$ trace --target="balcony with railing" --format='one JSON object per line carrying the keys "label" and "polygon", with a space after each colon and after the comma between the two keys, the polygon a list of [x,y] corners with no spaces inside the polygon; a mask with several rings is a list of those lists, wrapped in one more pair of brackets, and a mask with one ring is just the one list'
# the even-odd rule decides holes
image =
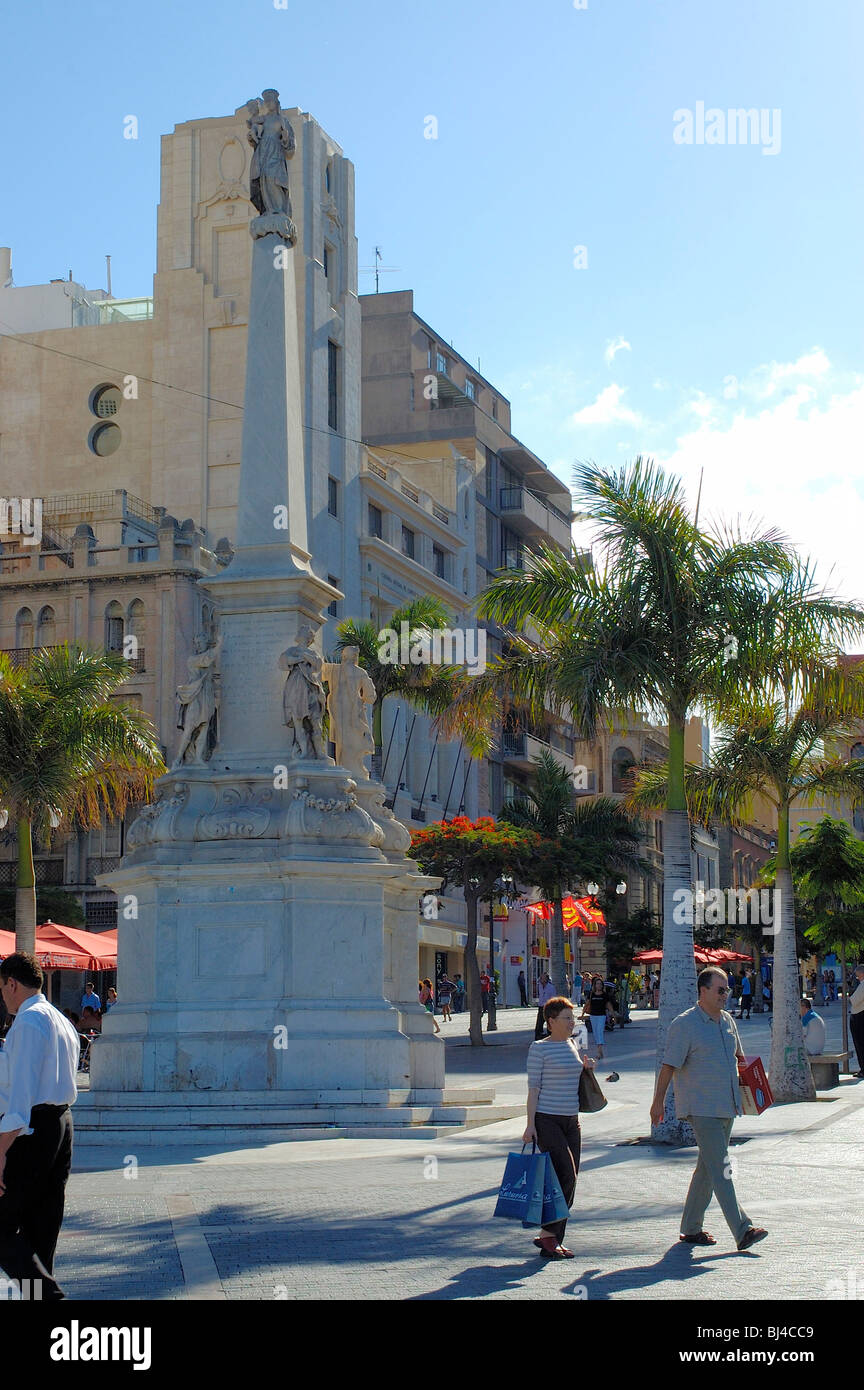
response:
{"label": "balcony with railing", "polygon": [[519,532],[534,539],[550,540],[569,552],[571,540],[569,519],[565,514],[526,487],[519,485],[512,485],[499,488],[499,503],[501,512],[506,514],[507,524]]}
{"label": "balcony with railing", "polygon": [[522,731],[504,730],[501,740],[502,758],[525,772],[535,772],[537,759],[542,751],[550,752],[555,759],[569,774],[573,769],[573,755],[530,733]]}

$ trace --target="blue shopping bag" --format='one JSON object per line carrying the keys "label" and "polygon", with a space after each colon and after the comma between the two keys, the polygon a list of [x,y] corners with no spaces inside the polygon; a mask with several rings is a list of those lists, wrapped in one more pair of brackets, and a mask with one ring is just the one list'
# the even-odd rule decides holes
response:
{"label": "blue shopping bag", "polygon": [[[543,1206],[547,1155],[536,1152],[536,1145],[532,1145],[532,1152],[526,1155],[524,1144],[521,1153],[511,1152],[508,1156],[495,1210],[493,1215],[504,1219],[521,1220],[526,1225],[540,1224],[539,1218]],[[536,1211],[538,1220],[533,1221],[529,1218]]]}
{"label": "blue shopping bag", "polygon": [[546,1227],[556,1222],[567,1218],[569,1209],[550,1156],[547,1153],[547,1166],[544,1184],[542,1210],[542,1222],[533,1224],[541,1224]]}

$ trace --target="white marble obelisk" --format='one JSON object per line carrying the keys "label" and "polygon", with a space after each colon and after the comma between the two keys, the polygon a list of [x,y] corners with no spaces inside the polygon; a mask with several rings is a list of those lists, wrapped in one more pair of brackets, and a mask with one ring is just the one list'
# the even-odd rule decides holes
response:
{"label": "white marble obelisk", "polygon": [[157,800],[133,823],[120,869],[99,879],[120,897],[119,1005],[112,1009],[92,1058],[90,1105],[120,1104],[120,1093],[157,1109],[182,1094],[189,1124],[214,1113],[279,1113],[281,1124],[394,1122],[394,1106],[441,1103],[444,1053],[415,994],[417,901],[435,881],[424,878],[404,855],[408,834],[382,806],[384,791],[359,767],[339,767],[326,754],[321,655],[317,645],[323,610],[339,593],[314,575],[307,547],[307,516],[295,274],[296,240],[288,192],[287,162],[293,152],[293,133],[274,92],[268,91],[248,121],[253,157],[251,191],[259,215],[250,224],[253,247],[238,526],[234,558],[222,573],[201,583],[220,608],[219,646],[203,652],[180,701],[199,732],[214,712],[217,742],[207,758],[201,736],[184,740],[180,759],[159,784]]}

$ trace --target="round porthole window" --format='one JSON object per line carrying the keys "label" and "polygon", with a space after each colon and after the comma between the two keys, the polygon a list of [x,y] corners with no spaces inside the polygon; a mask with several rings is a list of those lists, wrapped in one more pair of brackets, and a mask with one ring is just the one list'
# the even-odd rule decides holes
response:
{"label": "round porthole window", "polygon": [[119,388],[112,384],[102,384],[92,392],[90,400],[90,408],[93,414],[101,418],[110,418],[117,414],[122,401],[122,394]]}
{"label": "round porthole window", "polygon": [[122,435],[118,426],[111,423],[96,425],[91,431],[88,441],[89,446],[93,453],[101,457],[105,457],[115,452],[121,443]]}

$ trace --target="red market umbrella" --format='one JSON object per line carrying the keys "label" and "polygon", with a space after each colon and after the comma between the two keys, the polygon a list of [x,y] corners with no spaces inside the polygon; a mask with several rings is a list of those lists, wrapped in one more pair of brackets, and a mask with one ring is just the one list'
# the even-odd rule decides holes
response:
{"label": "red market umbrella", "polygon": [[77,968],[94,971],[117,969],[117,930],[96,933],[55,923],[50,919],[36,929],[37,945],[44,949],[75,954],[83,961]]}
{"label": "red market umbrella", "polygon": [[[37,933],[35,956],[43,969],[75,970],[80,971],[90,969],[90,957],[68,944],[45,942],[41,941]],[[0,958],[5,958],[15,952],[15,933],[0,930]]]}
{"label": "red market umbrella", "polygon": [[[707,948],[696,945],[694,949],[694,956],[696,961],[701,964],[723,964],[733,960],[750,960],[751,957],[722,949]],[[661,949],[653,949],[637,953],[633,958],[634,962],[659,964],[664,957]]]}

